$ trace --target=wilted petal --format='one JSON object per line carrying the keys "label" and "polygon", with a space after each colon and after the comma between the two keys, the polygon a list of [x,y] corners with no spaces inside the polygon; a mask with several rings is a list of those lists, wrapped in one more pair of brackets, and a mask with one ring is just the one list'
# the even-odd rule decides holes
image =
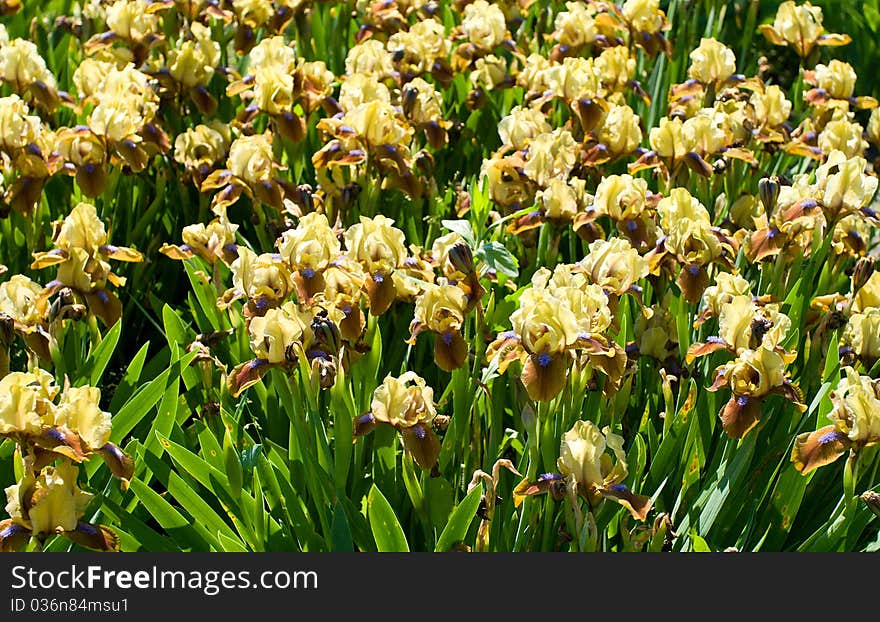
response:
{"label": "wilted petal", "polygon": [[805,475],[817,468],[831,463],[844,454],[849,446],[849,439],[832,425],[828,425],[816,431],[800,434],[796,438],[791,457],[794,467],[800,472]]}

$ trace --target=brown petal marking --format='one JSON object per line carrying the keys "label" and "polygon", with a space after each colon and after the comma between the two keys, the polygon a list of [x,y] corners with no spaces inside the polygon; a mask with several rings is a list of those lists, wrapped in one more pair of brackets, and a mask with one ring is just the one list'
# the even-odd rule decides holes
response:
{"label": "brown petal marking", "polygon": [[425,128],[424,132],[430,146],[435,150],[441,150],[448,142],[448,134],[446,130],[436,122],[431,121]]}
{"label": "brown petal marking", "polygon": [[698,342],[691,345],[688,350],[686,356],[686,363],[688,364],[692,363],[695,359],[711,354],[713,352],[720,350],[727,349],[728,345],[721,339],[716,337],[715,339],[710,338],[706,343]]}
{"label": "brown petal marking", "polygon": [[189,89],[189,96],[198,109],[201,114],[206,117],[212,117],[217,110],[218,102],[208,90],[202,86],[197,86]]}
{"label": "brown petal marking", "polygon": [[743,161],[754,164],[758,163],[752,151],[748,149],[742,148],[732,147],[723,152],[724,157],[737,159]]}
{"label": "brown petal marking", "polygon": [[[769,393],[781,395],[791,402],[803,413],[807,408],[804,402],[803,394],[799,387],[793,384],[789,380],[785,380],[782,385],[771,390]],[[786,363],[792,363],[793,359],[791,360],[787,360]]]}
{"label": "brown petal marking", "polygon": [[98,453],[115,477],[126,482],[131,479],[134,473],[134,460],[120,448],[113,443],[109,443],[97,450]]}
{"label": "brown petal marking", "polygon": [[722,409],[720,415],[725,432],[732,438],[741,439],[758,423],[760,414],[760,399],[734,395]]}
{"label": "brown petal marking", "polygon": [[662,167],[663,163],[654,151],[648,151],[642,155],[634,162],[628,164],[627,167],[628,173],[632,175],[640,171],[655,168]]}
{"label": "brown petal marking", "polygon": [[831,463],[844,454],[850,445],[849,439],[832,425],[828,425],[816,431],[801,434],[796,437],[794,446],[791,455],[791,460],[796,470],[805,475],[817,468]]}
{"label": "brown petal marking", "polygon": [[596,222],[592,222],[588,220],[581,220],[581,214],[579,213],[575,218],[573,229],[581,239],[588,243],[588,244],[599,239],[605,239],[605,233],[602,227]]}
{"label": "brown petal marking", "polygon": [[67,260],[69,256],[67,252],[60,249],[55,249],[47,252],[33,253],[34,259],[30,266],[31,269],[40,269],[59,264]]}
{"label": "brown petal marking", "polygon": [[[212,210],[217,210],[223,207],[228,207],[236,202],[245,191],[250,196],[250,191],[245,189],[244,187],[236,183],[230,183],[214,196],[212,203]],[[201,192],[205,192],[203,188]]]}
{"label": "brown petal marking", "polygon": [[713,170],[711,166],[698,154],[694,152],[689,152],[684,155],[683,160],[687,167],[696,173],[706,178],[711,177]]}
{"label": "brown petal marking", "polygon": [[107,258],[119,261],[130,262],[140,262],[144,260],[142,253],[133,249],[126,247],[119,247],[111,245],[105,245],[100,248],[100,250]]}
{"label": "brown petal marking", "polygon": [[93,198],[101,194],[105,189],[107,182],[107,175],[104,167],[97,164],[86,164],[76,168],[75,178],[77,184],[86,197]]}
{"label": "brown petal marking", "polygon": [[629,240],[633,247],[638,250],[653,247],[653,243],[656,236],[649,235],[648,223],[651,222],[647,217],[638,217],[638,218],[626,220],[617,223],[617,229]]}
{"label": "brown petal marking", "polygon": [[633,517],[638,520],[645,521],[652,506],[651,500],[648,496],[637,495],[633,493],[625,486],[620,484],[598,489],[601,496],[615,501],[630,511]]}
{"label": "brown petal marking", "polygon": [[450,372],[463,366],[467,358],[468,349],[467,344],[459,331],[449,331],[445,333],[435,335],[434,348],[434,358],[435,362],[439,368],[445,371]]}
{"label": "brown petal marking", "polygon": [[106,327],[112,327],[122,317],[122,306],[120,301],[114,293],[108,290],[101,289],[88,293],[84,294],[88,308]]}
{"label": "brown petal marking", "polygon": [[517,336],[506,333],[501,333],[495,341],[491,343],[487,349],[486,356],[487,361],[490,361],[497,357],[499,362],[499,372],[504,373],[509,365],[516,360],[524,360],[526,355],[521,346],[520,340]]}
{"label": "brown petal marking", "polygon": [[550,401],[560,393],[565,385],[568,373],[569,359],[567,354],[559,354],[541,353],[543,354],[530,354],[524,365],[521,378],[531,400],[545,402]]}
{"label": "brown petal marking", "polygon": [[779,229],[775,227],[768,227],[755,232],[750,236],[750,249],[749,253],[750,259],[754,262],[759,262],[765,258],[779,253],[784,245],[785,237]]}
{"label": "brown petal marking", "polygon": [[323,292],[325,285],[325,281],[322,273],[315,272],[311,278],[305,276],[302,271],[298,271],[293,274],[293,279],[298,291],[299,298],[306,303],[310,303],[319,292]]}
{"label": "brown petal marking", "polygon": [[203,181],[200,187],[200,191],[205,192],[223,187],[225,187],[233,176],[231,171],[224,169],[220,169],[211,172]]}
{"label": "brown petal marking", "polygon": [[415,461],[421,468],[426,470],[431,469],[436,465],[441,449],[441,445],[439,439],[430,426],[421,423],[408,428],[404,428],[400,430],[403,440],[404,447],[413,457]]}
{"label": "brown petal marking", "polygon": [[625,371],[628,358],[624,349],[614,342],[607,354],[591,354],[589,358],[592,365],[603,372],[609,379],[613,383],[621,379]]}
{"label": "brown petal marking", "polygon": [[274,208],[279,211],[283,209],[283,192],[279,183],[272,179],[268,179],[257,183],[252,189],[256,199]]}
{"label": "brown petal marking", "polygon": [[812,88],[804,94],[804,99],[811,105],[815,106],[827,104],[832,99],[828,92],[823,89],[817,88]]}
{"label": "brown petal marking", "polygon": [[144,170],[148,162],[148,154],[140,145],[129,139],[125,139],[115,143],[115,148],[119,154],[131,168],[133,171],[138,172]]}
{"label": "brown petal marking", "polygon": [[586,97],[578,100],[572,103],[572,108],[579,120],[585,134],[589,134],[598,124],[607,111],[609,106],[601,99],[594,100]]}
{"label": "brown petal marking", "polygon": [[259,359],[255,359],[250,361],[237,365],[230,373],[227,379],[227,387],[233,397],[237,398],[244,390],[260,381],[270,369],[271,365],[267,360]]}
{"label": "brown petal marking", "polygon": [[66,457],[72,461],[79,463],[86,459],[89,452],[87,447],[84,448],[79,435],[73,432],[64,426],[57,426],[53,427],[47,427],[43,429],[40,435],[30,439],[37,447]]}
{"label": "brown petal marking", "polygon": [[155,145],[163,153],[171,149],[171,141],[169,136],[162,128],[157,125],[152,123],[144,125],[140,133],[145,143]]}
{"label": "brown petal marking", "polygon": [[23,526],[14,522],[11,518],[0,522],[0,552],[6,553],[22,551],[27,544],[31,536],[30,530]]}
{"label": "brown petal marking", "polygon": [[195,256],[193,252],[190,248],[183,248],[179,246],[165,243],[160,247],[159,252],[174,260],[184,260],[193,258]]}
{"label": "brown petal marking", "polygon": [[534,211],[513,220],[507,227],[507,231],[515,235],[540,227],[545,220],[543,213],[539,211]]}
{"label": "brown petal marking", "polygon": [[794,141],[785,145],[784,149],[788,154],[820,160],[823,158],[823,152],[819,149],[802,142]]}
{"label": "brown petal marking", "polygon": [[551,477],[540,476],[536,482],[531,482],[527,479],[523,479],[515,488],[513,492],[514,504],[517,508],[527,496],[531,496],[543,494],[549,492],[554,481],[559,481]]}
{"label": "brown petal marking", "polygon": [[120,541],[118,535],[106,526],[93,524],[80,521],[75,530],[64,532],[63,535],[75,543],[85,548],[97,551],[106,552],[118,552],[120,549]]}
{"label": "brown petal marking", "polygon": [[591,355],[614,356],[613,348],[609,347],[604,338],[600,334],[598,339],[589,334],[581,334],[578,338],[574,345],[575,349],[580,349]]}
{"label": "brown petal marking", "polygon": [[377,273],[367,278],[364,287],[368,296],[369,302],[370,313],[375,316],[380,315],[389,309],[396,296],[396,290],[391,273]]}
{"label": "brown petal marking", "polygon": [[679,286],[686,301],[692,304],[699,302],[705,289],[709,286],[711,280],[704,266],[688,265],[682,267],[676,282]]}
{"label": "brown petal marking", "polygon": [[818,203],[812,199],[805,199],[796,202],[782,213],[781,217],[784,222],[789,222],[801,217],[810,215],[815,212],[820,210]]}
{"label": "brown petal marking", "polygon": [[587,142],[581,152],[581,161],[588,166],[598,166],[611,160],[613,154],[610,152],[605,144],[594,142]]}
{"label": "brown petal marking", "polygon": [[228,85],[225,90],[227,97],[232,97],[240,94],[246,91],[253,86],[254,82],[253,76],[249,76],[245,78],[232,83]]}
{"label": "brown petal marking", "polygon": [[279,133],[285,138],[295,143],[299,142],[305,137],[306,129],[305,121],[293,111],[289,111],[274,116],[273,119],[277,128]]}
{"label": "brown petal marking", "polygon": [[346,341],[350,343],[355,343],[360,337],[363,331],[365,324],[364,318],[359,305],[355,304],[349,307],[349,312],[344,314],[345,318],[341,320],[339,325],[340,331],[340,336]]}
{"label": "brown petal marking", "polygon": [[650,274],[659,276],[662,265],[668,254],[664,246],[665,237],[660,239],[656,247],[643,256],[648,264]]}
{"label": "brown petal marking", "polygon": [[371,412],[368,412],[355,418],[353,422],[353,437],[356,439],[361,436],[368,434],[374,430],[378,424],[378,423],[374,416]]}
{"label": "brown petal marking", "polygon": [[[29,215],[36,206],[42,195],[42,191],[44,184],[44,179],[24,175],[16,179],[8,190],[9,202],[14,210],[25,215]],[[21,170],[17,162],[16,166]]]}

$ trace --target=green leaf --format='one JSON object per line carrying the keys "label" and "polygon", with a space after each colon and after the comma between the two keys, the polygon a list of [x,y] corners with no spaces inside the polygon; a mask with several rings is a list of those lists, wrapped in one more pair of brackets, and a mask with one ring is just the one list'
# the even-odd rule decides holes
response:
{"label": "green leaf", "polygon": [[351,533],[345,513],[344,509],[341,503],[337,503],[334,507],[332,526],[332,550],[338,552],[353,552],[354,548]]}
{"label": "green leaf", "polygon": [[371,488],[367,500],[368,509],[367,513],[370,525],[377,547],[378,552],[409,552],[406,537],[394,512],[384,495],[374,484]]}
{"label": "green leaf", "polygon": [[111,442],[118,443],[129,434],[134,427],[144,418],[163,396],[170,373],[170,369],[145,385],[133,395],[112,419],[112,425]]}
{"label": "green leaf", "polygon": [[454,493],[451,485],[445,478],[441,477],[429,478],[426,483],[426,493],[425,498],[428,508],[428,513],[432,523],[437,530],[443,529],[447,523],[452,510],[454,506]]}
{"label": "green leaf", "polygon": [[467,220],[442,220],[441,222],[442,226],[452,232],[459,234],[471,248],[476,248],[476,240],[474,232],[470,222]]}
{"label": "green leaf", "polygon": [[198,269],[193,260],[184,261],[184,266],[191,285],[199,304],[200,310],[208,320],[213,330],[226,330],[228,323],[217,308],[217,304],[216,293],[210,283],[204,282],[196,273]]}
{"label": "green leaf", "polygon": [[219,545],[224,552],[248,552],[247,548],[239,539],[230,537],[221,532],[218,532],[217,537]]}
{"label": "green leaf", "polygon": [[143,506],[150,514],[172,537],[175,541],[182,540],[189,546],[198,550],[208,550],[207,543],[191,520],[183,515],[161,496],[140,480],[132,480],[130,484],[131,490]]}
{"label": "green leaf", "polygon": [[131,397],[140,378],[150,343],[146,342],[140,349],[129,364],[125,374],[113,393],[113,397],[110,404],[110,412],[117,412],[122,405]]}
{"label": "green leaf", "polygon": [[228,431],[224,441],[224,458],[225,470],[229,483],[230,492],[234,498],[240,497],[243,483],[243,474],[241,460],[233,442],[231,442]]}
{"label": "green leaf", "polygon": [[516,278],[519,274],[518,267],[518,261],[514,255],[502,244],[498,242],[487,242],[477,251],[476,255],[485,263],[488,268],[512,278]]}
{"label": "green leaf", "polygon": [[117,346],[121,332],[121,321],[117,321],[114,325],[104,336],[100,343],[95,348],[91,350],[88,358],[82,368],[82,373],[75,386],[82,386],[87,379],[90,386],[98,386],[105,370]]}
{"label": "green leaf", "polygon": [[691,540],[693,551],[698,553],[705,552],[712,552],[712,550],[709,546],[705,539],[698,535],[695,530],[691,530],[689,536]]}
{"label": "green leaf", "polygon": [[453,511],[443,531],[438,539],[435,549],[436,553],[448,551],[457,543],[463,541],[472,522],[476,517],[482,495],[482,486],[475,486]]}
{"label": "green leaf", "polygon": [[102,501],[101,508],[105,515],[111,519],[123,529],[135,538],[139,544],[138,550],[142,550],[150,552],[171,552],[180,551],[179,547],[168,538],[158,533],[142,521],[125,510],[111,500],[105,497]]}

